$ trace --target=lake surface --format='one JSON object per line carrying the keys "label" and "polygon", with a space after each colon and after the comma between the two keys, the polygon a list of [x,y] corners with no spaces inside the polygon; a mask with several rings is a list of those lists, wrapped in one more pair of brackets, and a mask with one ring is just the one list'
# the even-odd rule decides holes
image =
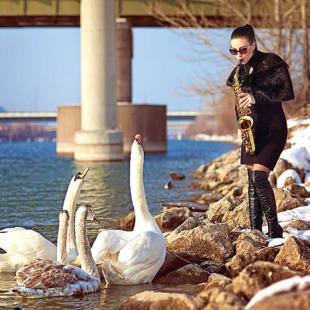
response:
{"label": "lake surface", "polygon": [[[71,158],[57,157],[55,143],[49,142],[40,143],[34,142],[29,143],[23,142],[6,143],[2,142],[0,146],[0,228],[19,226],[36,230],[55,243],[57,235],[58,223],[58,213],[62,206],[69,181],[76,171],[86,169],[89,165],[74,162]],[[192,196],[198,193],[188,187],[193,181],[190,174],[201,164],[205,164],[234,148],[234,145],[220,142],[206,141],[184,141],[169,140],[167,154],[145,155],[144,174],[145,191],[150,211],[154,215],[160,212],[162,202],[190,202]],[[91,169],[86,177],[78,204],[90,203],[105,228],[113,227],[115,220],[133,210],[129,188],[129,159],[121,162],[90,164]],[[138,292],[148,289],[158,289],[162,286],[154,284],[103,288],[100,293],[86,295],[82,297],[51,298],[35,300],[17,298],[8,291],[15,283],[13,274],[0,274],[0,309],[12,309],[17,305],[23,305],[25,309],[90,309],[113,309],[120,303]],[[170,190],[164,190],[164,184],[170,180],[168,172],[183,173],[187,177],[182,181],[174,182],[174,187]],[[94,240],[99,230],[99,226],[90,224],[88,230],[90,240]]]}

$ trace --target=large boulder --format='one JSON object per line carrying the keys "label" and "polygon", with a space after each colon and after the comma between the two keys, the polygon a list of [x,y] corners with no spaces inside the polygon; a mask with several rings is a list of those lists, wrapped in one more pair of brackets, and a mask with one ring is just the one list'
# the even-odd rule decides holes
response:
{"label": "large boulder", "polygon": [[291,193],[292,197],[301,199],[305,198],[309,198],[310,196],[310,191],[307,190],[304,186],[293,183],[293,184],[288,185],[287,184],[286,189]]}
{"label": "large boulder", "polygon": [[189,264],[169,273],[162,277],[155,280],[154,283],[161,284],[175,285],[182,284],[197,284],[199,283],[208,281],[210,274],[202,268],[197,265],[191,264]]}
{"label": "large boulder", "polygon": [[285,242],[277,256],[276,255],[275,261],[277,264],[289,267],[290,269],[299,271],[310,274],[310,247],[308,242],[299,239],[291,235]]}
{"label": "large boulder", "polygon": [[192,310],[201,309],[204,304],[203,299],[184,293],[172,292],[145,291],[135,295],[131,297],[124,303],[120,305],[119,310],[150,310],[148,309],[157,310],[166,310],[170,309],[187,310]]}
{"label": "large boulder", "polygon": [[232,205],[230,201],[228,199],[224,198],[220,200],[216,202],[210,204],[207,213],[206,211],[209,220],[213,222],[222,222],[222,217],[232,209]]}
{"label": "large boulder", "polygon": [[172,271],[176,270],[181,267],[187,264],[187,262],[181,258],[168,251],[167,250],[165,260],[163,264],[160,269],[156,275],[155,279],[159,278],[163,276]]}
{"label": "large boulder", "polygon": [[245,252],[241,254],[237,254],[228,262],[225,265],[226,270],[228,274],[232,277],[234,277],[238,275],[244,268],[253,263],[257,261],[266,261],[273,262],[277,254],[279,253],[280,249],[279,247],[266,247],[257,251]]}
{"label": "large boulder", "polygon": [[129,214],[116,220],[116,228],[119,229],[129,231],[133,230],[133,229],[135,222],[135,214],[134,212],[130,212]]}
{"label": "large boulder", "polygon": [[300,275],[295,271],[293,271],[285,267],[278,265],[274,263],[261,261],[256,261],[256,262],[248,266],[240,272],[238,276],[234,278],[229,288],[237,294],[244,297],[248,299],[252,298],[258,291],[274,283],[291,277],[295,275]]}
{"label": "large boulder", "polygon": [[310,289],[305,290],[296,291],[285,293],[275,295],[262,300],[254,305],[249,309],[254,310],[260,310],[264,309],[273,310],[280,310],[278,309],[287,310],[295,309],[302,310],[306,310],[310,309]]}
{"label": "large boulder", "polygon": [[268,244],[266,237],[263,233],[257,230],[252,230],[254,231],[247,232],[240,234],[237,240],[236,241],[236,254],[242,255],[243,254],[255,252],[267,246]]}
{"label": "large boulder", "polygon": [[300,230],[310,230],[310,222],[305,221],[298,219],[296,220],[294,220],[283,226],[283,229],[286,230],[290,228]]}
{"label": "large boulder", "polygon": [[275,188],[274,191],[277,207],[277,211],[280,212],[297,208],[304,205],[304,199],[301,199],[293,197],[291,193],[288,191],[284,191],[283,189],[279,188]]}
{"label": "large boulder", "polygon": [[202,290],[207,290],[213,288],[224,288],[232,282],[232,280],[228,277],[224,275],[216,273],[211,273],[208,279],[207,283],[203,283],[199,285],[204,289]]}
{"label": "large boulder", "polygon": [[157,223],[163,232],[169,231],[173,230],[181,224],[187,219],[191,216],[191,211],[187,208],[180,208],[176,207],[174,208],[164,208],[164,210],[159,214],[155,216],[155,221],[156,219]]}
{"label": "large boulder", "polygon": [[249,227],[249,222],[248,207],[248,203],[245,199],[243,202],[232,210],[224,214],[223,219],[222,217],[222,222],[226,223],[231,230],[235,228],[240,227],[244,228],[245,227]]}
{"label": "large boulder", "polygon": [[275,176],[277,180],[281,174],[287,170],[292,168],[293,166],[293,165],[284,159],[280,158],[279,158],[273,171],[274,176]]}
{"label": "large boulder", "polygon": [[245,305],[245,301],[239,296],[230,290],[229,290],[225,288],[214,287],[212,288],[207,288],[201,291],[198,295],[198,297],[204,300],[207,305],[202,309],[206,310],[243,310]]}
{"label": "large boulder", "polygon": [[233,255],[233,248],[227,224],[213,224],[207,221],[203,221],[201,225],[192,229],[182,231],[178,233],[173,233],[167,237],[167,248],[183,256],[185,255],[188,259],[195,259],[199,258],[203,260],[213,260],[219,262],[224,262]]}

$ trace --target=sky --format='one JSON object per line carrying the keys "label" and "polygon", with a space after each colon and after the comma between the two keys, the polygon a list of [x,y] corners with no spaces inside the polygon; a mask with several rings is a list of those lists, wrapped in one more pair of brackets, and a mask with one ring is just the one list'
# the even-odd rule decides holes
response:
{"label": "sky", "polygon": [[[56,111],[58,105],[80,104],[80,28],[0,28],[0,106],[9,111]],[[223,61],[215,54],[207,48],[185,38],[184,30],[174,30],[166,28],[133,28],[133,54],[132,71],[133,103],[166,104],[169,111],[201,111],[204,107],[204,98],[191,94],[188,90],[191,86],[201,82],[205,74],[212,75],[219,85],[225,83],[226,76],[234,65]],[[209,30],[211,38],[224,49],[228,49],[230,30]]]}

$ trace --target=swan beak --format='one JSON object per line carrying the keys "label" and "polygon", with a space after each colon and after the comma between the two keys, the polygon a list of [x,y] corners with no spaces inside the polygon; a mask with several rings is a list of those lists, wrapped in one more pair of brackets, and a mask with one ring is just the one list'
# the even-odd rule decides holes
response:
{"label": "swan beak", "polygon": [[140,134],[136,134],[135,137],[136,142],[137,141],[140,146],[142,142],[142,135]]}
{"label": "swan beak", "polygon": [[75,178],[75,180],[80,179],[82,179],[83,180],[87,174],[90,169],[90,167],[89,167],[83,172],[77,172]]}

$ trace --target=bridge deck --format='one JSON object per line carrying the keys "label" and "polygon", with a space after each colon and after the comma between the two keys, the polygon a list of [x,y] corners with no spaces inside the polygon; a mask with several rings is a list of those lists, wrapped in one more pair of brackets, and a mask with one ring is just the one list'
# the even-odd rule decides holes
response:
{"label": "bridge deck", "polygon": [[[0,0],[0,27],[47,26],[73,26],[78,27],[80,24],[80,0],[49,0],[45,1],[39,0]],[[240,21],[236,19],[236,12],[244,16],[251,15],[251,22],[255,27],[260,25],[255,23],[263,18],[270,18],[274,20],[274,12],[271,6],[270,0],[264,0],[260,1],[254,0],[250,0],[247,6],[243,0],[236,0],[233,4],[233,9],[228,5],[223,5],[221,1],[212,0],[206,1],[188,0],[184,0],[187,4],[191,15],[202,17],[207,17],[211,22],[210,26],[216,22],[216,27],[223,27],[234,26]],[[165,15],[172,15],[177,16],[185,13],[180,8],[180,1],[176,0],[167,1],[163,0],[148,1],[142,0],[115,0],[116,10],[117,17],[123,17],[129,19],[133,27],[145,26],[161,26],[165,25],[154,18],[152,11],[152,5],[157,2],[160,11]],[[285,12],[295,4],[295,0],[281,1],[281,13]],[[310,22],[310,0],[307,0],[307,15]]]}

